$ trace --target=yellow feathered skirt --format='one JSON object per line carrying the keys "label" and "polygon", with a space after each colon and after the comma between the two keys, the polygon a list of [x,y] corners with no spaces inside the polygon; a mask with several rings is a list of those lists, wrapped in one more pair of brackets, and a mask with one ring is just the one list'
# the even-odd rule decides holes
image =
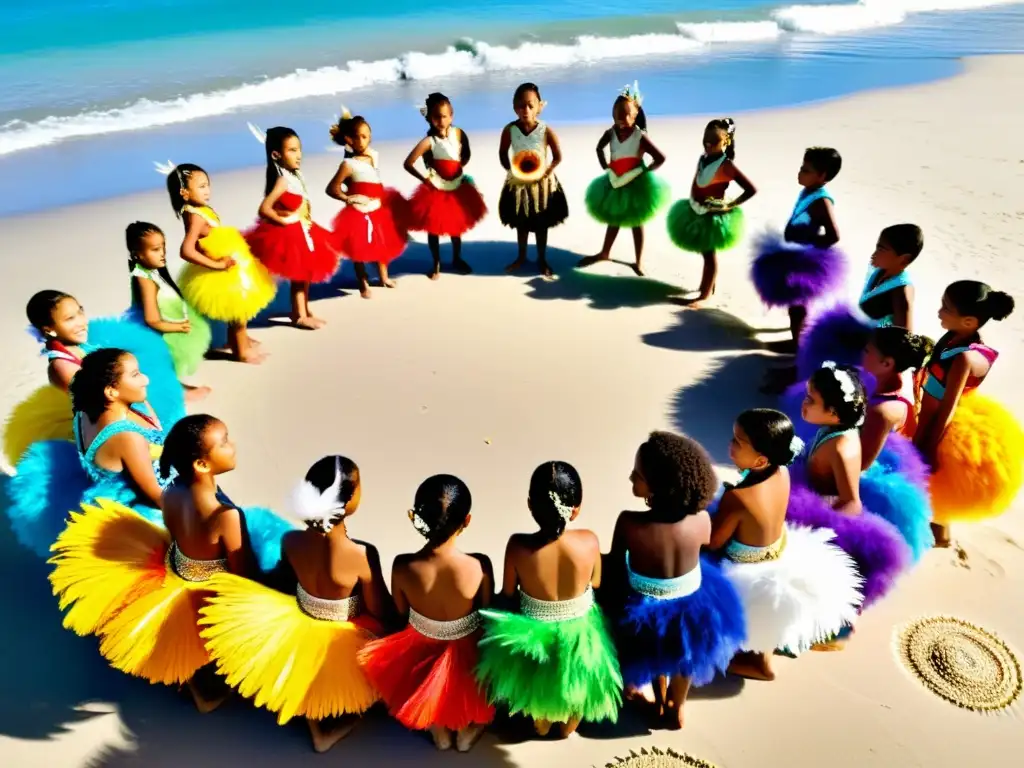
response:
{"label": "yellow feathered skirt", "polygon": [[83,505],[83,511],[72,513],[71,520],[52,548],[54,569],[49,579],[65,613],[64,626],[81,635],[97,634],[100,638],[100,652],[114,668],[154,683],[183,684],[210,661],[197,627],[198,612],[208,588],[208,582],[187,582],[177,575],[167,561],[171,543],[168,533],[121,504],[99,499],[97,506]]}
{"label": "yellow feathered skirt", "polygon": [[69,394],[54,386],[46,384],[35,391],[13,409],[4,426],[3,439],[4,456],[11,467],[16,465],[26,450],[35,442],[60,439],[73,440],[73,416]]}
{"label": "yellow feathered skirt", "polygon": [[273,300],[276,293],[276,284],[270,272],[254,257],[241,233],[233,227],[219,226],[211,228],[210,234],[199,240],[199,245],[205,255],[214,260],[221,261],[230,258],[237,263],[226,270],[215,270],[189,263],[184,266],[176,280],[186,301],[200,313],[209,319],[229,323],[242,323],[250,321]]}
{"label": "yellow feathered skirt", "polygon": [[951,422],[938,446],[935,473],[931,476],[930,489],[934,521],[944,525],[954,522],[971,522],[995,517],[1006,511],[1014,500],[1024,480],[1024,431],[1011,413],[999,403],[975,390],[962,396]]}
{"label": "yellow feathered skirt", "polygon": [[277,713],[280,725],[299,715],[316,721],[345,714],[359,714],[370,708],[379,697],[364,675],[357,661],[357,652],[383,632],[370,616],[360,616],[352,621],[325,621],[312,618],[299,608],[295,595],[287,595],[231,574],[218,574],[207,583],[212,593],[201,613],[202,636],[219,673],[244,697],[253,698],[256,705]]}

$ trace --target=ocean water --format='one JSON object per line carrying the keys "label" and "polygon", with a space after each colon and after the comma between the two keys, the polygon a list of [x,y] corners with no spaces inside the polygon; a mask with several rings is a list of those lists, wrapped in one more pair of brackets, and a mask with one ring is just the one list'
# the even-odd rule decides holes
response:
{"label": "ocean water", "polygon": [[537,81],[550,105],[545,117],[555,123],[604,120],[618,87],[639,78],[650,114],[728,113],[833,98],[864,89],[921,82],[955,74],[962,56],[1024,52],[1024,3],[1001,0],[805,0],[799,5],[750,0],[505,0],[435,6],[403,0],[352,7],[325,0],[308,0],[293,7],[272,0],[209,0],[191,7],[174,0],[2,0],[5,22],[0,55],[0,216],[146,189],[160,183],[152,169],[154,160],[196,161],[214,171],[261,163],[245,122],[290,125],[301,133],[308,152],[326,148],[328,127],[343,102],[370,118],[376,138],[412,138],[424,129],[415,108],[429,91],[442,89],[454,99],[460,124],[469,129],[495,129],[511,118],[510,93],[523,78]]}

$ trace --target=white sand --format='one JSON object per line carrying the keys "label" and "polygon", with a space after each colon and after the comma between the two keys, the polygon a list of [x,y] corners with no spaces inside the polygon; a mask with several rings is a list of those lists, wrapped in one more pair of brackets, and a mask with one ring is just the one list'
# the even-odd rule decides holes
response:
{"label": "white sand", "polygon": [[[555,283],[500,274],[514,254],[513,238],[492,215],[474,232],[464,251],[478,275],[426,280],[426,248],[418,244],[396,266],[401,286],[364,301],[350,288],[315,307],[331,324],[316,335],[278,326],[256,331],[273,356],[260,368],[210,361],[197,377],[216,390],[203,409],[225,418],[239,447],[239,468],[222,483],[239,503],[278,506],[311,462],[330,451],[351,455],[364,470],[364,503],[350,531],[379,545],[385,561],[420,544],[405,515],[418,482],[436,471],[460,474],[475,493],[474,520],[463,544],[500,560],[507,535],[532,525],[524,504],[529,474],[540,461],[559,457],[577,465],[587,486],[581,525],[594,527],[607,547],[618,511],[638,507],[627,480],[635,448],[651,428],[685,429],[724,462],[732,419],[741,408],[770,402],[755,391],[767,358],[750,329],[786,326],[785,313],[764,313],[748,281],[746,248],[725,254],[714,311],[688,312],[662,300],[681,286],[696,287],[701,261],[670,246],[660,220],[647,229],[649,280],[638,280],[626,266],[602,265],[583,275],[568,269],[579,256],[597,251],[603,232],[582,209],[585,186],[598,171],[592,149],[603,125],[560,130],[567,158],[558,172],[571,197],[572,218],[551,234],[552,262],[563,274]],[[846,652],[777,661],[779,679],[771,684],[729,682],[692,696],[683,733],[650,733],[628,712],[616,728],[590,728],[563,745],[487,735],[468,759],[436,754],[429,743],[375,714],[327,757],[313,756],[301,723],[279,730],[270,715],[236,702],[205,718],[195,713],[186,699],[106,670],[91,644],[60,629],[41,566],[3,534],[0,565],[6,589],[0,600],[0,764],[14,768],[327,765],[441,765],[455,759],[474,766],[601,765],[644,745],[672,746],[729,768],[826,764],[834,768],[1009,765],[1024,746],[1024,729],[1012,718],[978,716],[949,706],[906,677],[891,653],[893,627],[923,613],[955,614],[996,631],[1024,652],[1024,615],[1019,611],[1024,521],[1019,508],[992,525],[957,530],[966,561],[952,551],[932,551],[892,598],[866,614]],[[797,191],[795,176],[805,146],[826,143],[841,149],[846,167],[833,185],[844,246],[866,262],[880,227],[902,221],[918,222],[926,232],[927,248],[915,268],[917,329],[938,335],[935,313],[942,288],[954,278],[981,278],[1024,300],[1021,244],[1024,219],[1024,111],[999,82],[1024,78],[1024,57],[970,61],[965,75],[946,82],[854,97],[831,103],[738,117],[738,163],[761,190],[746,209],[751,228],[785,220]],[[43,381],[43,365],[23,329],[25,300],[37,289],[58,288],[74,293],[94,316],[122,310],[129,299],[122,228],[134,218],[157,222],[175,247],[182,233],[155,178],[152,193],[0,221],[5,301],[0,311],[8,373],[0,387],[2,412]],[[1024,312],[986,329],[986,339],[1003,353],[985,389],[1024,415],[1021,387]],[[704,119],[657,120],[651,135],[669,158],[663,174],[686,196]],[[215,175],[213,202],[227,224],[248,225],[259,203],[263,170]],[[498,136],[478,134],[471,171],[494,209],[503,173],[494,158]],[[340,156],[308,156],[305,167],[317,218],[327,224],[337,207],[320,194]],[[407,146],[380,145],[385,180],[409,192],[416,182],[400,170]],[[617,244],[616,257],[633,258],[628,233]],[[861,288],[858,268],[849,291]]]}

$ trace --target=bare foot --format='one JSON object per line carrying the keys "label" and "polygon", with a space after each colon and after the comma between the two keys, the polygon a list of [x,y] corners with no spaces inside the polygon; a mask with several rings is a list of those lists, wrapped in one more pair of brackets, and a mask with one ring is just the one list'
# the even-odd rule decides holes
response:
{"label": "bare foot", "polygon": [[252,337],[247,335],[248,340],[250,345],[259,349],[262,345],[260,341]]}
{"label": "bare foot", "polygon": [[582,719],[581,717],[573,717],[568,722],[560,724],[559,729],[559,737],[562,739],[566,739],[576,731]]}
{"label": "bare foot", "polygon": [[229,690],[217,696],[211,697],[204,696],[197,685],[190,680],[187,685],[191,694],[197,710],[201,714],[207,714],[215,710],[231,696],[231,691]]}
{"label": "bare foot", "polygon": [[292,316],[291,321],[294,326],[301,329],[310,330],[317,330],[320,326],[312,317],[308,316],[302,317],[296,316]]}
{"label": "bare foot", "polygon": [[428,276],[430,280],[435,281],[439,280],[441,273],[441,269],[440,264],[434,266],[427,276]]}
{"label": "bare foot", "polygon": [[[326,721],[307,720],[312,738],[314,750],[318,753],[323,753],[327,751],[350,733],[358,721],[358,717],[331,718]],[[331,723],[326,727],[321,723],[325,722]]]}
{"label": "bare foot", "polygon": [[316,324],[319,329],[327,325],[327,321],[324,319],[311,315],[310,314],[310,319]]}
{"label": "bare foot", "polygon": [[251,348],[246,351],[238,355],[238,362],[256,365],[260,364],[267,358],[267,353],[262,352],[255,348]]}
{"label": "bare foot", "polygon": [[633,685],[627,685],[624,690],[624,697],[627,701],[642,702],[649,704],[655,704],[655,700],[652,689],[648,687],[641,688]]}
{"label": "bare foot", "polygon": [[392,289],[397,288],[398,283],[390,279],[385,280],[381,280],[381,286],[385,288]]}
{"label": "bare foot", "polygon": [[209,395],[213,390],[207,386],[201,386],[183,385],[184,393],[184,398],[187,403],[193,403],[201,401]]}
{"label": "bare foot", "polygon": [[645,273],[642,268],[641,264],[638,262],[630,266],[637,276],[645,277]]}
{"label": "bare foot", "polygon": [[538,268],[543,278],[547,279],[551,279],[554,275],[552,270],[549,264],[545,261],[539,261],[538,264]]}
{"label": "bare foot", "polygon": [[775,679],[775,674],[771,667],[769,658],[766,654],[747,652],[742,652],[735,655],[728,668],[728,673],[749,679],[765,681],[771,681]]}
{"label": "bare foot", "polygon": [[703,308],[705,302],[709,300],[710,296],[698,296],[698,297],[686,299],[679,299],[675,301],[681,305],[690,309],[699,309]]}
{"label": "bare foot", "polygon": [[362,284],[360,287],[360,294],[363,299],[368,299],[372,298],[372,292],[368,284]]}
{"label": "bare foot", "polygon": [[605,254],[601,253],[594,255],[585,257],[580,259],[577,263],[577,268],[585,268],[597,263],[600,261],[605,261],[609,260],[609,256]]}
{"label": "bare foot", "polygon": [[664,724],[668,730],[681,730],[684,726],[684,710],[682,706],[677,706],[674,704],[670,704],[665,707],[663,719]]}
{"label": "bare foot", "polygon": [[453,260],[452,267],[457,274],[464,275],[472,274],[473,271],[471,266],[464,259],[461,258]]}
{"label": "bare foot", "polygon": [[474,724],[459,731],[457,735],[456,744],[457,751],[464,753],[469,751],[475,744],[483,734],[485,727],[481,725]]}
{"label": "bare foot", "polygon": [[450,749],[453,745],[451,732],[445,728],[437,726],[432,726],[429,730],[436,748],[440,751],[445,751]]}
{"label": "bare foot", "polygon": [[949,527],[941,525],[935,523],[931,523],[931,528],[935,542],[934,546],[937,548],[949,548],[951,545],[951,540]]}
{"label": "bare foot", "polygon": [[505,272],[509,274],[515,273],[522,269],[523,266],[525,266],[526,262],[524,259],[517,259],[505,267]]}
{"label": "bare foot", "polygon": [[534,720],[534,727],[535,731],[539,736],[544,737],[548,735],[553,724],[549,721],[543,720]]}

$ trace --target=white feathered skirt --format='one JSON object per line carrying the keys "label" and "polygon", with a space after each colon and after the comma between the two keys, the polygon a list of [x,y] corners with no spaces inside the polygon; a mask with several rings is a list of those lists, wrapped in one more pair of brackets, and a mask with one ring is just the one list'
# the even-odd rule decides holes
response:
{"label": "white feathered skirt", "polygon": [[722,559],[722,570],[738,591],[745,610],[748,630],[743,650],[770,654],[779,648],[800,654],[836,635],[845,625],[854,623],[863,597],[860,590],[861,580],[853,560],[830,541],[835,537],[830,529],[813,529],[789,525],[787,529],[787,544],[777,559],[751,563]]}

